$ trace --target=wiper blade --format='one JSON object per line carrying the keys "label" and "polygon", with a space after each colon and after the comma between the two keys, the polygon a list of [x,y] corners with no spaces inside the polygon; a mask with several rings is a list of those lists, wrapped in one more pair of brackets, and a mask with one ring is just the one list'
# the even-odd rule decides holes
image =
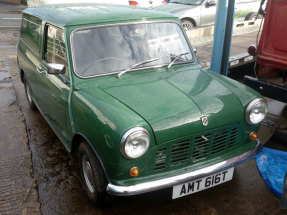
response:
{"label": "wiper blade", "polygon": [[125,70],[124,70],[117,74],[118,79],[119,78],[125,73],[141,65],[149,63],[155,61],[159,60],[159,58],[153,58],[155,59],[146,60],[136,64],[129,68]]}
{"label": "wiper blade", "polygon": [[189,54],[189,52],[185,52],[187,53],[183,53],[179,55],[177,55],[175,59],[169,64],[167,68],[170,69],[171,66],[182,56]]}

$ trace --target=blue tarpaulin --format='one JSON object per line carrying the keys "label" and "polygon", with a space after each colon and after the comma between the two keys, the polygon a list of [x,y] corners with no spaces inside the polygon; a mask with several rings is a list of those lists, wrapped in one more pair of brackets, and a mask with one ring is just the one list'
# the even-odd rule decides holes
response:
{"label": "blue tarpaulin", "polygon": [[261,153],[260,153],[256,156],[256,160],[257,166],[264,180],[271,190],[280,198],[281,198],[283,187],[283,182],[285,174],[287,171],[287,152],[281,151],[276,150],[264,147]]}

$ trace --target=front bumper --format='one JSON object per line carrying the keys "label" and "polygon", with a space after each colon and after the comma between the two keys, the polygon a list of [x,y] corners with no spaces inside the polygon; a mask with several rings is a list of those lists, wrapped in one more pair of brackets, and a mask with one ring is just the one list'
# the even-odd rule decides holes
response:
{"label": "front bumper", "polygon": [[256,147],[246,152],[234,157],[229,159],[207,167],[190,172],[179,175],[157,180],[129,186],[119,186],[109,183],[107,187],[107,193],[118,196],[128,196],[140,194],[154,191],[180,184],[195,180],[201,178],[205,177],[212,174],[228,169],[246,161],[252,158],[262,150],[263,146],[258,139],[257,142]]}

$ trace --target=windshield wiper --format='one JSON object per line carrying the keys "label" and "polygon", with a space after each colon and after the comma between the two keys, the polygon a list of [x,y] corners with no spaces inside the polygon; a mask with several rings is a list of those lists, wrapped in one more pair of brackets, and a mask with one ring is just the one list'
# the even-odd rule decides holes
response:
{"label": "windshield wiper", "polygon": [[189,54],[189,52],[185,52],[187,53],[183,53],[179,55],[177,55],[175,59],[169,64],[167,68],[170,69],[170,68],[175,62],[176,61],[182,56]]}
{"label": "windshield wiper", "polygon": [[159,60],[159,58],[153,58],[155,59],[146,60],[136,64],[129,68],[125,70],[124,70],[117,74],[118,79],[119,78],[125,73],[141,65],[149,63],[155,61]]}

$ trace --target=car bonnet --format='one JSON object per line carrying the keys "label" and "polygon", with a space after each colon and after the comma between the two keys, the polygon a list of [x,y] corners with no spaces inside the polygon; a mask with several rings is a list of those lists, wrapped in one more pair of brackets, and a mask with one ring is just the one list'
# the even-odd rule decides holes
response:
{"label": "car bonnet", "polygon": [[[134,111],[147,121],[152,128],[156,137],[157,143],[161,143],[198,132],[234,123],[238,123],[244,121],[244,113],[242,105],[237,96],[229,89],[227,84],[225,85],[214,78],[200,68],[194,68],[186,67],[184,68],[174,69],[167,71],[162,71],[166,69],[158,69],[158,71],[149,71],[133,72],[127,73],[119,79],[108,83],[100,84],[99,88],[107,93]],[[208,117],[208,125],[203,125],[202,117]]]}

